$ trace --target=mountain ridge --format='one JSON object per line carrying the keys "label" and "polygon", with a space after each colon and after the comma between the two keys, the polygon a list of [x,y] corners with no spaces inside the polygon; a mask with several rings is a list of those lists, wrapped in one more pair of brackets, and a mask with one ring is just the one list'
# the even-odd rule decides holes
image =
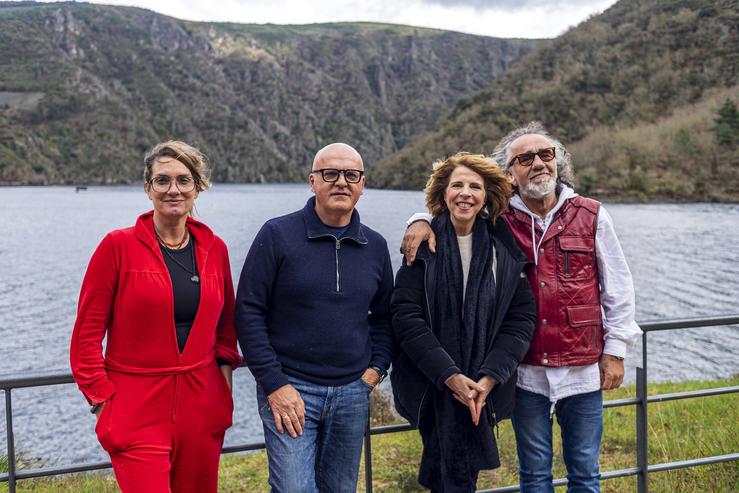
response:
{"label": "mountain ridge", "polygon": [[197,145],[212,159],[216,181],[284,182],[302,179],[314,152],[324,144],[340,139],[358,146],[370,169],[377,160],[399,149],[416,134],[427,129],[461,96],[480,90],[537,42],[529,40],[505,40],[430,29],[372,23],[273,26],[183,21],[139,8],[72,3],[48,4],[20,3],[0,8],[0,92],[0,183],[129,183],[139,180],[141,155],[155,142],[175,137]]}

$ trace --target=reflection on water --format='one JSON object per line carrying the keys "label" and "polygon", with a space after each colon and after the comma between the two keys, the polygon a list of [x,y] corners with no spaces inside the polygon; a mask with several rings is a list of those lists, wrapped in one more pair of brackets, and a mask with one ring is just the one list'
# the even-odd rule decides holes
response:
{"label": "reflection on water", "polygon": [[[0,374],[40,370],[67,370],[69,344],[79,288],[91,253],[107,231],[131,225],[151,205],[140,187],[93,187],[77,194],[71,187],[28,188],[0,188]],[[654,205],[606,205],[613,217],[636,284],[638,321],[736,313],[739,283],[739,206],[722,204]],[[67,463],[105,458],[93,432],[94,422],[82,397],[73,385],[14,391],[14,422],[17,448],[49,462]],[[217,185],[198,199],[198,215],[226,241],[230,251],[233,276],[237,278],[250,243],[264,220],[301,208],[310,194],[306,185]],[[739,344],[739,332],[733,327],[660,332],[649,336],[650,381],[719,378],[739,373],[734,353]],[[399,247],[406,217],[424,207],[421,192],[367,190],[358,205],[363,221],[387,237],[395,269],[400,265]],[[235,426],[227,433],[227,444],[261,439],[261,424],[255,410],[254,380],[246,369],[235,373]],[[640,359],[638,347],[627,357],[627,381],[633,381],[633,368]],[[0,440],[4,440],[4,418],[0,424]]]}

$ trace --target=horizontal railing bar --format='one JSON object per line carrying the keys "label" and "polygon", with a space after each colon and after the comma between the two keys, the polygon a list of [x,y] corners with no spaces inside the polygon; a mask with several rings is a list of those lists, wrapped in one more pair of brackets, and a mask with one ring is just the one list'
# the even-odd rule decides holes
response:
{"label": "horizontal railing bar", "polygon": [[[16,479],[26,479],[82,472],[86,472],[98,470],[107,469],[111,467],[110,462],[98,462],[96,463],[85,463],[67,466],[63,466],[50,468],[28,469],[20,470],[16,472]],[[7,482],[8,478],[7,474],[0,474],[0,483]]]}
{"label": "horizontal railing bar", "polygon": [[370,435],[379,435],[391,433],[409,431],[416,429],[408,423],[403,423],[401,424],[388,425],[376,427],[370,429]]}
{"label": "horizontal railing bar", "polygon": [[739,453],[733,453],[725,455],[706,457],[695,459],[648,465],[649,472],[658,472],[704,465],[708,465],[713,464],[732,461],[739,460]]}
{"label": "horizontal railing bar", "polygon": [[[75,383],[71,372],[53,371],[51,372],[32,372],[30,375],[26,372],[19,374],[13,374],[5,376],[0,375],[0,390],[32,387],[46,386]],[[238,368],[246,368],[246,364],[242,363]]]}
{"label": "horizontal railing bar", "polygon": [[520,491],[520,487],[517,485],[510,485],[510,486],[494,488],[495,489],[476,490],[476,493],[511,493]]}
{"label": "horizontal railing bar", "polygon": [[636,475],[640,472],[638,467],[632,467],[628,468],[610,471],[601,474],[601,479],[611,479],[632,476]]}
{"label": "horizontal railing bar", "polygon": [[682,399],[726,394],[739,392],[739,386],[730,386],[726,387],[722,387],[696,390],[662,394],[653,395],[648,397],[648,402],[663,402]]}
{"label": "horizontal railing bar", "polygon": [[639,325],[643,332],[650,332],[657,331],[678,329],[697,328],[715,326],[734,325],[739,324],[739,315],[732,315],[677,319],[659,320],[639,322]]}
{"label": "horizontal railing bar", "polygon": [[[520,491],[519,485],[508,485],[510,486],[499,487],[491,489],[477,490],[476,493],[511,493]],[[567,484],[567,479],[562,478],[560,479],[553,480],[552,484],[556,487],[563,486]]]}
{"label": "horizontal railing bar", "polygon": [[265,442],[255,442],[253,443],[242,444],[225,447],[222,448],[222,454],[226,454],[242,452],[254,451],[261,450],[265,448]]}
{"label": "horizontal railing bar", "polygon": [[74,383],[71,373],[67,372],[64,373],[60,372],[38,373],[29,374],[26,373],[13,375],[0,379],[0,390],[43,386],[47,386]]}
{"label": "horizontal railing bar", "polygon": [[629,398],[609,400],[603,402],[603,408],[619,407],[623,406],[634,405],[639,403],[639,399],[634,397],[635,398]]}
{"label": "horizontal railing bar", "polygon": [[[16,475],[17,479],[27,479],[57,475],[106,469],[111,467],[110,462],[98,462],[52,468],[20,470]],[[695,459],[648,465],[649,472],[660,472],[690,467],[720,463],[739,460],[739,453],[733,453],[724,455],[707,457]],[[601,473],[601,479],[605,480],[636,475],[639,471],[638,468],[628,468]],[[251,450],[257,450],[264,447],[264,442],[242,445],[240,446],[224,447],[223,454]],[[518,485],[510,485],[508,486],[478,491],[477,493],[509,493],[521,491]],[[560,486],[567,483],[566,479],[561,478],[554,481],[554,486]],[[0,483],[9,481],[7,473],[1,473],[0,478]]]}

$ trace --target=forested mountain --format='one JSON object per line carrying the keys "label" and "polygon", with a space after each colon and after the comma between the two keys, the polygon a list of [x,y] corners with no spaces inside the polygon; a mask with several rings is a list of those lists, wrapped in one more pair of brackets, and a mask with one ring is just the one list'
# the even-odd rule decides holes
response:
{"label": "forested mountain", "polygon": [[460,150],[490,154],[500,137],[516,126],[537,118],[571,147],[580,191],[618,198],[645,199],[739,200],[739,123],[735,106],[739,99],[739,3],[735,0],[621,0],[602,14],[592,18],[516,61],[508,71],[484,90],[460,100],[434,130],[417,138],[374,168],[374,180],[382,186],[419,189],[425,183],[432,161]]}
{"label": "forested mountain", "polygon": [[486,87],[536,43],[528,40],[505,40],[429,29],[364,23],[290,26],[185,22],[141,9],[74,3],[1,2],[0,7],[0,183],[124,183],[140,180],[143,153],[156,142],[169,138],[179,138],[201,147],[213,161],[215,181],[292,181],[304,179],[314,152],[327,142],[344,141],[357,146],[371,168],[377,160],[402,148],[415,135],[433,129],[436,122],[459,98]]}

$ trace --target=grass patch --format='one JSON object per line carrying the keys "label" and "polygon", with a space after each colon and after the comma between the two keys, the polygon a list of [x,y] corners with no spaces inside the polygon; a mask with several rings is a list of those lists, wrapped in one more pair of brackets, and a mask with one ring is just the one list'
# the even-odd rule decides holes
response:
{"label": "grass patch", "polygon": [[[724,395],[651,404],[649,408],[649,463],[653,464],[730,453],[739,451],[739,426],[737,418],[739,394]],[[421,452],[421,442],[416,430],[373,437],[373,487],[375,492],[413,492],[424,491],[416,483],[417,467]],[[739,462],[721,464],[650,474],[650,491],[657,493],[690,492],[728,493],[739,491]],[[601,457],[601,471],[607,471],[636,466],[635,407],[629,406],[604,410],[604,436]],[[223,493],[267,492],[267,459],[264,451],[242,455],[223,456],[221,463],[219,491]],[[102,493],[119,491],[111,474],[96,474],[18,482],[18,492],[59,493],[65,492]],[[480,489],[517,483],[517,463],[514,438],[509,420],[500,425],[499,447],[502,465],[499,470],[483,472],[478,483]],[[650,395],[714,387],[739,385],[739,377],[716,381],[670,383],[649,385]],[[373,408],[373,425],[399,422],[389,410],[389,399],[374,395]],[[636,477],[603,480],[602,491],[609,493],[636,491]],[[561,459],[561,446],[559,430],[555,429],[554,477],[564,477],[565,469]],[[606,400],[635,397],[635,388],[631,386],[606,393]],[[363,466],[358,491],[364,491]],[[7,485],[2,484],[0,491],[7,491]]]}

